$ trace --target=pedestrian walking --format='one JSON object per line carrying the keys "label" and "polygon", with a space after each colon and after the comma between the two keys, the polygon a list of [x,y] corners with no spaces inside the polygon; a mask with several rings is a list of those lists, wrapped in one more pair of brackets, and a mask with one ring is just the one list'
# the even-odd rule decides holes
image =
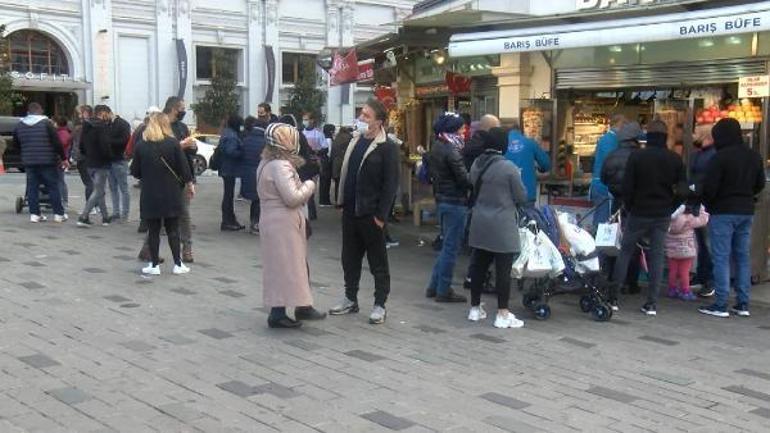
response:
{"label": "pedestrian walking", "polygon": [[183,264],[180,249],[179,219],[184,210],[184,195],[192,197],[195,192],[192,176],[187,159],[174,135],[167,115],[160,113],[153,113],[150,117],[147,125],[144,130],[140,141],[136,144],[130,169],[133,176],[141,181],[140,204],[140,216],[147,223],[151,262],[141,270],[144,275],[160,275],[159,258],[160,230],[164,226],[174,262],[173,274],[184,274],[189,272],[190,268]]}
{"label": "pedestrian walking", "polygon": [[[716,151],[712,134],[712,125],[698,125],[696,129],[693,144],[696,149],[690,160],[690,178],[691,188],[701,203],[704,183],[708,166]],[[708,226],[695,228],[695,233],[698,251],[696,271],[691,286],[699,288],[698,297],[710,297],[714,295],[715,291],[713,287],[713,264],[711,256],[711,246],[708,233]]]}
{"label": "pedestrian walking", "polygon": [[253,234],[259,234],[259,222],[261,210],[260,202],[257,192],[257,182],[256,173],[261,160],[265,145],[265,129],[258,126],[260,122],[258,118],[249,115],[244,122],[244,133],[242,141],[243,145],[243,155],[241,181],[241,193],[244,198],[251,201],[250,206],[250,232]]}
{"label": "pedestrian walking", "polygon": [[433,126],[435,138],[428,157],[430,177],[434,188],[434,195],[443,238],[442,247],[434,265],[431,278],[426,291],[427,298],[435,297],[436,302],[466,302],[468,298],[454,292],[451,286],[458,252],[463,243],[468,210],[467,206],[468,194],[472,187],[469,176],[460,153],[464,139],[458,133],[464,124],[464,119],[453,113],[445,113],[437,118]]}
{"label": "pedestrian walking", "polygon": [[[186,115],[186,103],[183,99],[176,96],[171,96],[166,101],[163,112],[168,116],[174,136],[179,142],[181,147],[187,158],[190,171],[193,178],[193,184],[195,180],[194,160],[197,153],[197,145],[195,140],[190,134],[189,128],[183,121]],[[181,239],[182,253],[182,259],[184,263],[193,263],[194,259],[193,254],[192,225],[190,211],[190,195],[185,194],[182,201],[183,207],[179,222],[179,231]]]}
{"label": "pedestrian walking", "polygon": [[113,115],[109,126],[110,141],[112,158],[109,169],[109,184],[113,206],[112,209],[111,221],[123,222],[127,222],[130,214],[130,193],[128,187],[128,180],[129,170],[128,161],[126,155],[126,149],[131,137],[131,128],[130,124],[119,116]]}
{"label": "pedestrian walking", "polygon": [[98,206],[102,216],[102,226],[108,226],[111,221],[106,204],[106,190],[111,164],[113,157],[110,132],[111,110],[107,105],[97,105],[94,109],[94,117],[84,122],[81,143],[81,152],[85,157],[88,170],[94,185],[94,189],[78,219],[77,226],[86,228],[94,226],[89,217],[91,211]]}
{"label": "pedestrian walking", "polygon": [[[765,187],[766,179],[764,163],[759,153],[749,147],[743,142],[741,126],[735,119],[722,119],[714,126],[712,133],[717,151],[708,166],[703,183],[703,200],[707,209],[711,215],[708,227],[712,250],[715,296],[714,304],[698,309],[702,313],[718,317],[730,317],[727,307],[732,279],[736,292],[736,301],[731,311],[738,316],[745,317],[750,316],[751,262],[750,253],[753,216],[755,209],[755,198]],[[735,270],[731,271],[732,263]]]}
{"label": "pedestrian walking", "polygon": [[68,218],[62,203],[59,184],[61,170],[66,170],[69,166],[64,149],[53,124],[43,113],[43,107],[39,104],[34,102],[28,105],[28,115],[21,120],[14,130],[13,137],[16,147],[21,151],[21,159],[26,175],[26,195],[30,212],[30,222],[37,223],[48,220],[40,211],[39,196],[41,184],[46,188],[54,214],[54,221],[58,223],[65,222]]}
{"label": "pedestrian walking", "polygon": [[243,146],[240,135],[243,124],[243,120],[241,116],[237,114],[231,114],[224,122],[218,146],[221,147],[221,165],[218,171],[218,175],[223,179],[223,195],[221,205],[221,219],[220,230],[225,231],[237,231],[242,230],[246,227],[240,224],[237,219],[234,210],[234,195],[236,179],[241,176],[243,155]]}
{"label": "pedestrian walking", "polygon": [[695,230],[706,226],[709,216],[698,200],[694,200],[686,205],[682,205],[672,215],[670,226],[665,242],[666,256],[668,264],[668,296],[686,301],[692,301],[698,298],[691,292],[690,273],[695,258],[698,254],[698,248],[695,237]]}
{"label": "pedestrian walking", "polygon": [[[257,189],[262,210],[260,218],[263,277],[263,304],[271,309],[267,325],[272,328],[295,328],[301,325],[300,320],[317,317],[319,313],[314,310],[307,264],[307,254],[306,219],[302,209],[314,192],[315,182],[311,180],[301,181],[297,169],[305,163],[299,155],[299,142],[300,132],[288,124],[274,123],[268,126],[265,132],[266,145],[257,173]],[[295,319],[290,318],[286,313],[286,308],[295,308]]]}
{"label": "pedestrian walking", "polygon": [[532,139],[525,136],[521,131],[520,122],[514,121],[508,136],[508,145],[505,157],[516,165],[521,171],[522,180],[527,190],[528,202],[533,205],[537,198],[537,176],[536,172],[545,173],[551,169],[551,161],[549,155]]}
{"label": "pedestrian walking", "polygon": [[[71,158],[72,138],[72,132],[68,125],[68,121],[64,116],[59,116],[56,120],[56,132],[64,150],[65,160],[69,163]],[[65,211],[69,208],[68,201],[68,188],[65,177],[67,170],[60,166],[59,169],[59,188],[63,206]]]}
{"label": "pedestrian walking", "polygon": [[75,162],[78,173],[85,189],[85,193],[84,197],[87,202],[93,191],[93,181],[88,170],[86,159],[83,153],[82,144],[83,127],[88,120],[93,116],[93,108],[88,105],[83,105],[77,108],[77,121],[72,133],[71,159]]}
{"label": "pedestrian walking", "polygon": [[342,227],[342,260],[345,288],[345,298],[330,310],[330,314],[337,315],[359,312],[358,296],[363,257],[367,255],[369,266],[375,282],[375,301],[368,321],[373,324],[385,323],[386,317],[385,303],[390,292],[390,274],[384,229],[398,188],[400,154],[396,144],[388,140],[384,125],[387,118],[387,110],[379,100],[369,99],[363,108],[359,119],[360,125],[347,150],[341,171],[340,197],[337,204],[343,208]]}
{"label": "pedestrian walking", "polygon": [[623,205],[628,211],[627,225],[624,230],[620,255],[615,264],[612,281],[613,293],[617,295],[617,286],[626,279],[629,265],[638,244],[644,236],[650,238],[650,248],[646,258],[649,269],[650,278],[645,304],[640,308],[643,314],[654,317],[657,313],[657,301],[663,276],[665,255],[665,240],[669,227],[672,213],[687,196],[688,188],[683,161],[679,156],[667,148],[667,127],[662,121],[654,120],[648,124],[646,148],[630,153],[624,172],[622,188]]}
{"label": "pedestrian walking", "polygon": [[485,151],[474,163],[471,170],[470,179],[473,185],[472,214],[469,231],[469,244],[473,249],[471,261],[475,262],[471,279],[471,307],[467,319],[475,322],[486,319],[486,313],[481,302],[481,295],[489,267],[494,261],[495,267],[495,285],[497,293],[497,313],[494,326],[498,328],[520,328],[525,324],[509,311],[510,284],[511,286],[510,272],[512,265],[520,250],[518,229],[519,225],[517,208],[528,201],[527,191],[521,179],[521,170],[513,164],[509,164],[503,156],[508,142],[506,132],[501,128],[494,127],[485,136]]}

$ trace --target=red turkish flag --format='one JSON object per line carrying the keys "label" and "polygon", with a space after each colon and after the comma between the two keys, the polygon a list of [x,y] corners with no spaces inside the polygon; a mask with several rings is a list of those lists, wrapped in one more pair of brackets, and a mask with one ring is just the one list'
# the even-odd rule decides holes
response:
{"label": "red turkish flag", "polygon": [[336,52],[333,59],[333,65],[329,72],[330,74],[330,86],[336,86],[356,82],[358,78],[358,63],[355,49],[351,49],[345,56],[340,55],[340,53]]}

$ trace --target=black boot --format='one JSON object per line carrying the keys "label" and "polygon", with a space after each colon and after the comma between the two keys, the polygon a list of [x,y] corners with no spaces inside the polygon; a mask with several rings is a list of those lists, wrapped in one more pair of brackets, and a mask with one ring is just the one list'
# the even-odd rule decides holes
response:
{"label": "black boot", "polygon": [[301,326],[301,322],[292,319],[287,316],[285,307],[273,307],[269,315],[268,320],[268,326],[271,328],[297,328]]}
{"label": "black boot", "polygon": [[311,306],[307,306],[303,307],[295,307],[295,316],[296,320],[303,320],[307,321],[322,320],[326,318],[327,315],[324,311],[323,313],[317,310]]}

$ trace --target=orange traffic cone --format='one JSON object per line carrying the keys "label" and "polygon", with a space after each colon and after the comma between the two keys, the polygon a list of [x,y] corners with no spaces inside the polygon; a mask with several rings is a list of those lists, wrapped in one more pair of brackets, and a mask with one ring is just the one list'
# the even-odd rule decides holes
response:
{"label": "orange traffic cone", "polygon": [[0,158],[0,175],[2,175],[6,173],[5,170],[2,158]]}

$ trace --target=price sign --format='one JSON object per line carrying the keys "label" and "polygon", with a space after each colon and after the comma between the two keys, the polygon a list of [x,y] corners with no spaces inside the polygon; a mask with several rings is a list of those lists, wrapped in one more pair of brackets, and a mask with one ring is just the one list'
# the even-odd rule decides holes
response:
{"label": "price sign", "polygon": [[739,98],[757,98],[770,96],[770,76],[766,75],[739,77]]}

